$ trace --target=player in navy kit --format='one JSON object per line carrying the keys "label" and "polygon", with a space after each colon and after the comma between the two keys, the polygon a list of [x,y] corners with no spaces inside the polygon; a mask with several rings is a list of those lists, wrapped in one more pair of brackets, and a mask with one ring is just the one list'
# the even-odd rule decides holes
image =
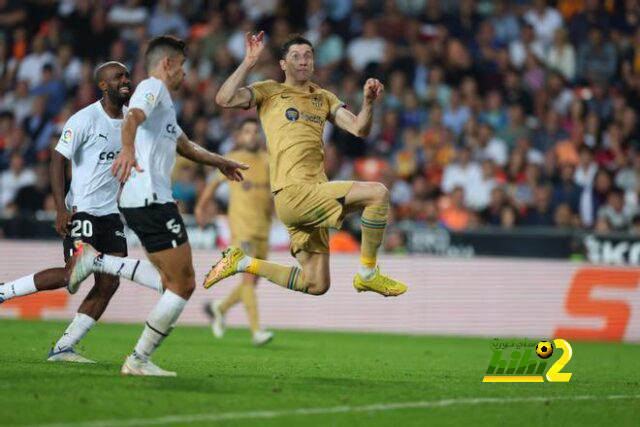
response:
{"label": "player in navy kit", "polygon": [[[55,230],[65,239],[63,243],[65,262],[73,254],[74,242],[78,240],[90,243],[101,251],[120,257],[127,256],[127,247],[116,201],[119,182],[111,175],[111,166],[121,148],[121,126],[126,109],[124,105],[130,98],[132,90],[128,69],[123,64],[111,61],[100,65],[95,72],[95,80],[103,95],[100,100],[82,109],[69,118],[52,155],[51,180],[57,211]],[[119,278],[101,273],[95,273],[95,284],[79,307],[77,314],[63,335],[50,351],[48,360],[91,363],[92,361],[76,353],[74,347],[102,315],[119,284]],[[67,285],[65,268],[51,268],[0,285],[0,302],[13,298],[41,291],[61,288]],[[64,173],[66,160],[70,160],[72,165],[72,179],[69,191],[64,198]],[[140,270],[150,271],[150,287],[161,289],[160,277],[151,265],[145,265]]]}

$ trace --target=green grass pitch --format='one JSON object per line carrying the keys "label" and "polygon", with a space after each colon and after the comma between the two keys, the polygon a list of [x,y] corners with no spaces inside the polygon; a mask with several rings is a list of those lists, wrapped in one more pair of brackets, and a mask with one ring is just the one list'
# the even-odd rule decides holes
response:
{"label": "green grass pitch", "polygon": [[99,361],[96,365],[55,364],[44,361],[48,350],[67,323],[6,320],[0,320],[0,407],[0,425],[78,425],[91,426],[152,425],[332,426],[549,425],[640,425],[640,345],[572,342],[573,358],[563,371],[574,373],[569,383],[490,384],[481,382],[491,356],[488,339],[299,331],[276,331],[275,341],[263,348],[251,347],[247,330],[229,330],[223,340],[214,340],[209,330],[203,327],[178,327],[153,358],[160,366],[178,371],[178,378],[126,378],[119,375],[120,366],[139,335],[142,325],[100,324],[84,339],[80,349],[83,354]]}

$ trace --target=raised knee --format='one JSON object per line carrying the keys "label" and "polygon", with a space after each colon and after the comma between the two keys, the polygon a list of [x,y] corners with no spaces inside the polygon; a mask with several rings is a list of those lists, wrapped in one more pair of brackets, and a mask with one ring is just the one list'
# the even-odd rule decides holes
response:
{"label": "raised knee", "polygon": [[385,185],[381,183],[373,183],[374,189],[374,202],[381,204],[385,204],[389,203],[390,197],[389,191]]}

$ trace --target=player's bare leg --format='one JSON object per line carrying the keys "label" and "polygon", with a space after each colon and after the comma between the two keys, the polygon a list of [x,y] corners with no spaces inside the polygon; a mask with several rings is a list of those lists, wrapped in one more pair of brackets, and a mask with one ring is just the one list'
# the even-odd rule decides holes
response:
{"label": "player's bare leg", "polygon": [[395,296],[403,294],[407,289],[406,285],[396,280],[381,274],[377,265],[377,253],[382,242],[388,216],[389,202],[389,192],[383,184],[375,182],[355,182],[345,197],[345,214],[362,209],[361,225],[362,235],[360,262],[360,271],[354,276],[353,283],[358,292],[371,291],[379,293],[385,296]]}
{"label": "player's bare leg", "polygon": [[[75,317],[62,336],[53,347],[49,353],[48,361],[60,362],[96,363],[76,353],[75,348],[77,344],[91,329],[102,315],[119,286],[119,278],[105,274],[95,273],[95,283],[81,304]],[[124,256],[124,254],[114,254],[114,256]]]}
{"label": "player's bare leg", "polygon": [[66,286],[65,272],[65,268],[52,268],[25,276],[15,280],[0,284],[0,303],[16,297],[26,296],[40,291],[55,290]]}
{"label": "player's bare leg", "polygon": [[148,254],[150,260],[160,273],[165,291],[157,304],[149,315],[142,334],[132,355],[127,358],[121,372],[126,375],[176,376],[176,372],[166,371],[158,367],[150,361],[150,357],[170,333],[195,288],[195,278],[192,261],[191,247],[187,242],[177,247]]}

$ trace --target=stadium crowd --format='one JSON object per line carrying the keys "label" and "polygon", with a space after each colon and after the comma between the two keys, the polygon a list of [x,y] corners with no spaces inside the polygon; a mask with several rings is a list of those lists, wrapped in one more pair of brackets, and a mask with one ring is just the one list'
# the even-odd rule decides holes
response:
{"label": "stadium crowd", "polygon": [[[188,40],[187,82],[175,97],[181,126],[193,141],[223,154],[232,148],[234,127],[240,119],[256,113],[218,109],[213,100],[220,85],[243,57],[245,31],[266,30],[269,46],[249,80],[281,79],[277,48],[291,32],[300,32],[315,44],[316,82],[337,94],[348,105],[359,110],[365,77],[377,77],[386,84],[385,96],[377,108],[372,135],[363,142],[327,125],[325,131],[325,164],[329,179],[381,180],[391,191],[393,221],[413,220],[432,227],[462,230],[491,225],[507,228],[518,226],[553,226],[568,229],[589,228],[599,232],[640,229],[640,0],[491,1],[487,0],[307,0],[172,1],[0,0],[0,207],[5,215],[25,215],[41,210],[54,210],[48,179],[48,159],[68,116],[97,99],[92,70],[100,61],[117,60],[129,66],[134,84],[144,79],[143,54],[148,38],[168,32]],[[183,212],[190,213],[211,172],[180,159],[174,171],[174,194]],[[224,194],[209,207],[211,218],[224,209]]]}

